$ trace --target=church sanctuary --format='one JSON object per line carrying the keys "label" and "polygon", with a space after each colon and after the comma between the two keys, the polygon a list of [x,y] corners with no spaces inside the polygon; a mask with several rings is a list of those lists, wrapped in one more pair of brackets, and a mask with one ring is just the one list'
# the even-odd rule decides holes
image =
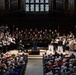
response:
{"label": "church sanctuary", "polygon": [[76,75],[76,0],[0,0],[0,75]]}

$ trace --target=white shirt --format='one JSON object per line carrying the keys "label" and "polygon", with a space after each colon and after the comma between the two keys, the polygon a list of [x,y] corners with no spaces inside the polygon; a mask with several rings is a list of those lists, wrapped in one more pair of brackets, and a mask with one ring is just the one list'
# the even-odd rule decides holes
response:
{"label": "white shirt", "polygon": [[45,74],[47,75],[53,75],[52,71],[51,71],[47,73]]}
{"label": "white shirt", "polygon": [[4,39],[2,42],[3,42],[3,46],[6,46],[6,42],[7,43]]}

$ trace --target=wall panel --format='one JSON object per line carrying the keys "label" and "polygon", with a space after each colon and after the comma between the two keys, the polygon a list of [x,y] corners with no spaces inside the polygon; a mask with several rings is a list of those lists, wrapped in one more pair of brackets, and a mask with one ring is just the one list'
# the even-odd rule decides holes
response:
{"label": "wall panel", "polygon": [[0,12],[4,11],[5,5],[4,4],[4,0],[0,0]]}
{"label": "wall panel", "polygon": [[18,2],[12,2],[14,3],[10,3],[10,11],[13,11],[18,10]]}

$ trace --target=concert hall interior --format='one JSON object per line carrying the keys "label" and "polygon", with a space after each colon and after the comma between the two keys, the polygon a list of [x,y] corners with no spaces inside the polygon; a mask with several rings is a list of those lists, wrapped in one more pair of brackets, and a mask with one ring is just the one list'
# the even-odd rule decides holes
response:
{"label": "concert hall interior", "polygon": [[76,35],[76,0],[0,0],[0,75],[76,75]]}

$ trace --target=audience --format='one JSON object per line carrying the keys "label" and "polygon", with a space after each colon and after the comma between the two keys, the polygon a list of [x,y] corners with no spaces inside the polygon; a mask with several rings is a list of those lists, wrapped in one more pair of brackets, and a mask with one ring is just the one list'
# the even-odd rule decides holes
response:
{"label": "audience", "polygon": [[[60,35],[60,34],[61,33],[56,30],[52,31],[54,30],[48,29],[50,30],[44,29],[46,30],[42,30],[34,29],[36,30],[30,29],[20,30],[17,28],[11,30],[15,30],[13,31],[12,32],[6,23],[5,27],[4,25],[0,26],[0,52],[1,50],[0,59],[0,75],[22,75],[24,74],[20,74],[24,71],[24,67],[26,66],[27,62],[27,55],[21,54],[23,55],[19,55],[11,54],[13,55],[6,54],[6,52],[12,50],[17,49],[22,51],[23,52],[24,52],[24,48],[28,48],[34,45],[34,41],[33,40],[34,38],[37,45],[35,45],[41,47],[39,46],[47,47],[49,43],[50,44],[54,45],[54,49],[56,50],[58,45],[60,46],[62,45],[65,51],[66,50],[74,50],[75,48],[76,43],[76,39],[73,33],[71,32],[67,33],[69,34],[64,34]],[[58,54],[56,51],[54,55],[45,53],[43,57],[43,61],[44,73],[46,75],[76,75],[76,71],[75,73],[76,67],[76,58],[74,54],[71,54],[69,57],[68,55]]]}
{"label": "audience", "polygon": [[75,72],[76,68],[76,58],[74,54],[69,55],[71,56],[60,54],[62,55],[55,53],[57,54],[52,55],[52,54],[47,55],[49,54],[46,55],[46,52],[43,56],[43,63],[44,71],[44,75],[76,75],[76,70]]}
{"label": "audience", "polygon": [[9,54],[11,55],[7,54],[1,54],[0,57],[0,75],[23,75],[27,62],[27,55],[23,54],[17,54],[19,55],[11,54],[13,55]]}

